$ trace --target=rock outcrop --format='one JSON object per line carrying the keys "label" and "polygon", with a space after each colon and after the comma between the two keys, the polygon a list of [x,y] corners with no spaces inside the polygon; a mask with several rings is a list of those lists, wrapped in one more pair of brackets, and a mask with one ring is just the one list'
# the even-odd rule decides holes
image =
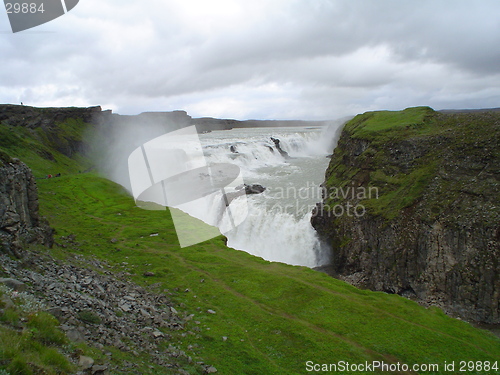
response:
{"label": "rock outcrop", "polygon": [[[38,140],[46,148],[35,147],[37,153],[42,157],[51,161],[56,160],[50,150],[56,150],[66,156],[72,158],[78,153],[86,153],[90,150],[83,138],[89,124],[99,124],[109,121],[112,111],[102,111],[100,106],[85,108],[74,107],[60,108],[41,108],[19,105],[2,104],[0,108],[0,122],[4,131],[1,135],[4,139],[0,141],[0,147],[12,147],[14,142],[20,141],[8,134],[12,128],[20,128],[31,137]],[[28,146],[25,144],[17,144],[20,148]]]}
{"label": "rock outcrop", "polygon": [[394,113],[380,112],[359,115],[346,124],[327,171],[324,186],[324,201],[316,207],[311,221],[319,234],[331,244],[333,255],[332,267],[335,276],[362,287],[403,295],[430,304],[438,305],[452,315],[471,321],[500,325],[500,113],[439,114],[428,108],[417,108]]}
{"label": "rock outcrop", "polygon": [[35,178],[29,168],[23,163],[16,159],[10,159],[7,155],[2,153],[0,159],[0,251],[8,253],[18,257],[22,255],[22,250],[28,243],[37,243],[51,246],[53,242],[52,235],[52,230],[44,219],[40,217],[38,208],[38,196]]}
{"label": "rock outcrop", "polygon": [[264,192],[266,189],[265,187],[259,184],[255,184],[247,185],[249,184],[244,184],[235,188],[235,191],[233,192],[226,193],[224,198],[227,206],[235,199],[241,196],[246,195],[260,194]]}
{"label": "rock outcrop", "polygon": [[275,145],[276,148],[280,154],[281,155],[286,159],[290,159],[290,157],[288,153],[281,148],[280,141],[279,139],[272,137],[271,138],[271,139]]}

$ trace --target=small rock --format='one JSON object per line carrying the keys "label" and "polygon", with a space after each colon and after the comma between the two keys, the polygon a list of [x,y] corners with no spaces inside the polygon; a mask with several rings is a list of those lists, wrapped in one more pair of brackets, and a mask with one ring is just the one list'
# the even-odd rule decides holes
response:
{"label": "small rock", "polygon": [[84,342],[85,340],[84,336],[77,330],[76,329],[72,329],[67,332],[67,336],[70,341],[78,343]]}
{"label": "small rock", "polygon": [[152,332],[153,337],[157,338],[162,337],[164,337],[164,335],[161,331],[157,330],[156,330]]}
{"label": "small rock", "polygon": [[108,367],[104,365],[94,365],[92,368],[92,374],[101,374],[107,371]]}
{"label": "small rock", "polygon": [[94,364],[94,359],[90,357],[84,356],[80,356],[79,359],[79,367],[84,370],[91,369]]}
{"label": "small rock", "polygon": [[213,314],[217,314],[216,313],[214,310],[209,309],[208,311],[207,309],[207,313]]}
{"label": "small rock", "polygon": [[0,280],[0,284],[2,284],[16,291],[21,292],[25,291],[26,289],[26,284],[23,283],[23,282],[10,278],[1,278]]}
{"label": "small rock", "polygon": [[224,336],[222,338],[223,342],[227,341],[228,337]]}
{"label": "small rock", "polygon": [[156,276],[155,275],[155,273],[154,272],[146,271],[148,272],[144,272],[143,275],[143,276],[148,277]]}
{"label": "small rock", "polygon": [[124,304],[119,305],[120,309],[125,312],[127,312],[131,311],[132,307],[131,305],[127,303],[122,303]]}
{"label": "small rock", "polygon": [[211,366],[210,366],[206,368],[205,371],[207,374],[216,373],[218,371],[215,367]]}

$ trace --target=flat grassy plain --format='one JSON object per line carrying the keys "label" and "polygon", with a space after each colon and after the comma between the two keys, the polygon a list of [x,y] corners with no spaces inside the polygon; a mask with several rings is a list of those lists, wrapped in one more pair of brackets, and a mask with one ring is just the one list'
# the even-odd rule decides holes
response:
{"label": "flat grassy plain", "polygon": [[[240,251],[225,247],[223,236],[186,248],[180,248],[169,211],[149,211],[138,208],[129,194],[120,186],[94,173],[77,173],[88,164],[61,155],[51,149],[51,153],[56,156],[54,161],[38,160],[32,151],[25,150],[19,154],[8,147],[2,148],[13,157],[28,156],[26,161],[38,176],[61,170],[65,172],[60,178],[38,180],[41,211],[56,231],[55,243],[64,243],[63,236],[74,235],[74,243],[67,247],[56,246],[48,252],[57,259],[70,261],[75,253],[85,258],[106,261],[111,271],[160,293],[166,293],[178,309],[187,315],[194,314],[183,330],[172,335],[172,344],[184,350],[190,355],[216,367],[221,374],[306,374],[306,362],[333,363],[344,361],[355,364],[381,360],[388,364],[439,364],[441,371],[425,373],[444,373],[443,364],[452,361],[500,361],[500,339],[489,332],[477,329],[465,322],[450,318],[437,308],[425,308],[400,296],[358,289],[324,274],[307,268],[269,262]],[[167,374],[169,370],[157,367],[148,368],[146,363],[142,368],[144,373]],[[134,361],[129,353],[116,353],[116,357]],[[493,371],[473,371],[467,373],[486,374]],[[155,276],[145,277],[144,272],[152,272]]]}

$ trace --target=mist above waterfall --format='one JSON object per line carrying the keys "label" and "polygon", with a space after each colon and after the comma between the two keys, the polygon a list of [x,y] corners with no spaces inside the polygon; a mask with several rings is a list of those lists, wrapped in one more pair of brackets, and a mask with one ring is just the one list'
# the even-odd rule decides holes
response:
{"label": "mist above waterfall", "polygon": [[190,124],[191,118],[185,111],[175,111],[173,112],[148,112],[133,116],[127,116],[112,114],[106,122],[91,130],[86,135],[89,144],[91,144],[93,149],[92,155],[97,169],[107,177],[123,186],[130,192],[131,192],[128,168],[128,157],[134,149],[155,138],[165,134],[179,129],[185,127]]}

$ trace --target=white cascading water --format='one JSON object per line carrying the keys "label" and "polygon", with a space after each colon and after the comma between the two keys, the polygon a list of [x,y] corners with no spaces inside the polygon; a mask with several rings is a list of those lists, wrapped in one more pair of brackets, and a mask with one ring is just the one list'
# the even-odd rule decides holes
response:
{"label": "white cascading water", "polygon": [[[324,174],[329,161],[325,156],[331,153],[336,139],[335,135],[340,123],[336,123],[324,128],[255,128],[220,131],[200,135],[204,153],[208,163],[231,163],[239,166],[245,183],[250,184],[259,183],[267,188],[264,193],[234,199],[231,203],[231,211],[234,216],[248,209],[248,215],[242,224],[225,234],[228,238],[228,246],[259,256],[267,260],[312,267],[329,263],[328,251],[320,241],[310,223],[311,211],[315,204],[321,200],[319,185],[323,182]],[[225,213],[221,219],[221,195],[215,195],[204,206],[198,205],[194,202],[186,212],[210,224],[224,227],[230,219]],[[278,150],[271,138],[279,139],[281,149],[289,154],[290,159],[285,158]]]}

